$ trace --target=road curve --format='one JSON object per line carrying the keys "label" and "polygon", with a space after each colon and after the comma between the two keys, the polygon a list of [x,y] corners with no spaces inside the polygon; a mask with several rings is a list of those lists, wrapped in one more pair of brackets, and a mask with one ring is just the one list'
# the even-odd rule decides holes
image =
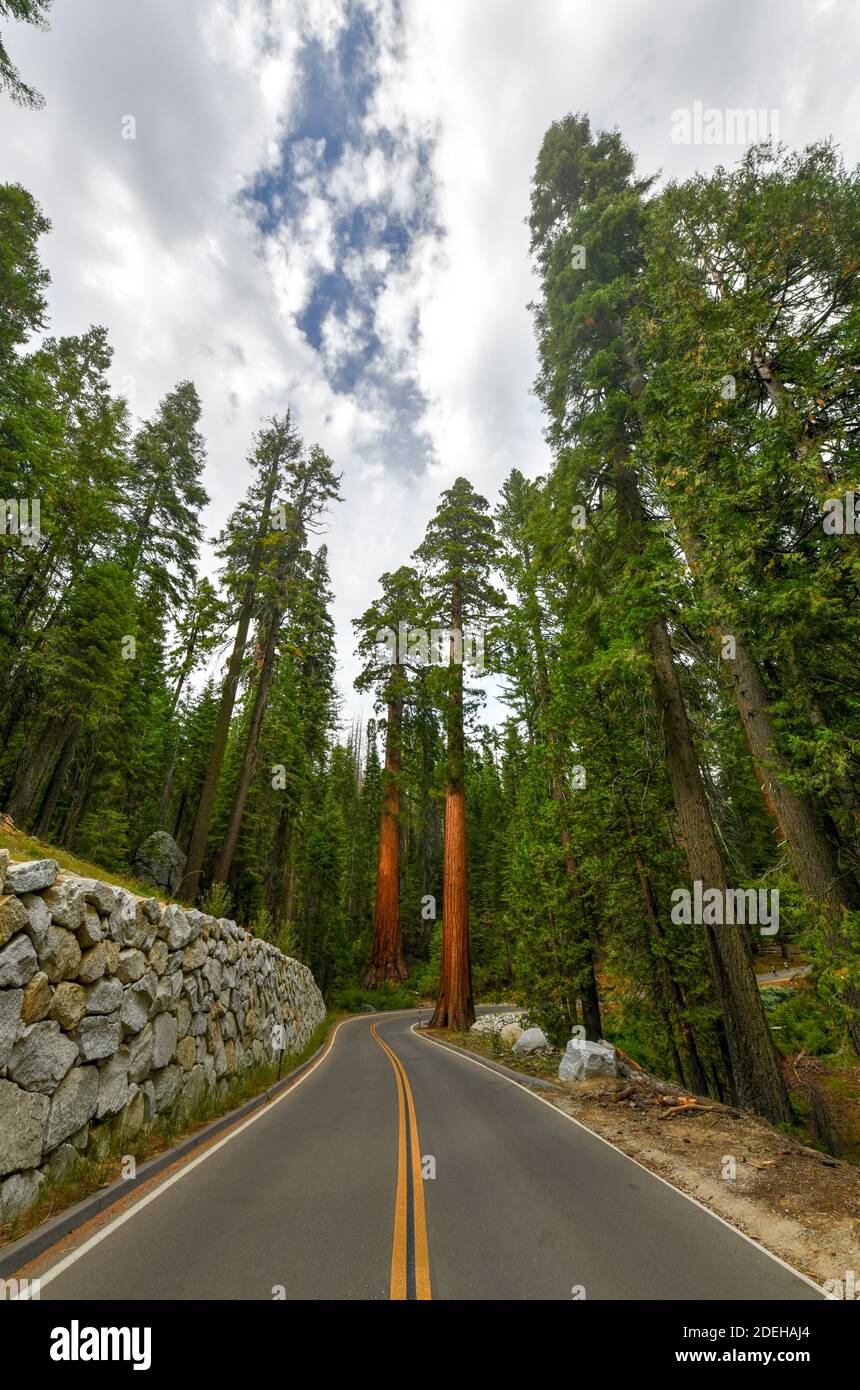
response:
{"label": "road curve", "polygon": [[113,1216],[109,1213],[29,1268],[42,1281],[41,1300],[325,1299],[610,1300],[807,1300],[822,1297],[809,1283],[639,1165],[501,1075],[410,1031],[415,1014],[367,1016],[342,1023],[326,1056],[282,1097]]}

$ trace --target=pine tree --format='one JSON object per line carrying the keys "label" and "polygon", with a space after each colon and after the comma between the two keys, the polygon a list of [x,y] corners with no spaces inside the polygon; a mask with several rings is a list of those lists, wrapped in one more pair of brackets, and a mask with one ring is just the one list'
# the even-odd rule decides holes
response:
{"label": "pine tree", "polygon": [[[535,172],[531,218],[532,246],[543,281],[543,298],[534,311],[542,366],[537,386],[551,420],[549,437],[556,447],[573,451],[583,496],[597,485],[611,487],[628,572],[636,584],[642,641],[648,654],[652,694],[661,724],[667,772],[672,786],[679,832],[686,850],[690,880],[725,895],[728,884],[721,849],[708,802],[678,670],[664,597],[668,556],[644,502],[638,402],[646,381],[633,349],[632,320],[643,259],[642,230],[645,197],[651,182],[635,178],[633,158],[617,133],[593,136],[586,117],[570,117],[552,126],[545,137]],[[739,931],[704,926],[715,984],[719,992],[732,1070],[739,1101],[777,1122],[790,1120],[789,1100],[745,941]]]}

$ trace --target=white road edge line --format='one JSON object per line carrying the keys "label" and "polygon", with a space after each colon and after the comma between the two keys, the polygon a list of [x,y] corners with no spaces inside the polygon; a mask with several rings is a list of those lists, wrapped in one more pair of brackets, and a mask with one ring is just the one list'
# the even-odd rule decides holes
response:
{"label": "white road edge line", "polygon": [[[369,1017],[364,1014],[338,1021],[324,1051],[308,1070],[271,1102],[261,1107],[223,1138],[183,1166],[173,1175],[157,1185],[153,1190],[143,1197],[76,1248],[41,1275],[35,1276],[40,1289],[51,1282],[173,1185],[217,1152],[262,1117],[271,1113],[275,1106],[288,1097],[302,1084],[331,1053],[337,1034],[342,1026]],[[30,1287],[19,1296],[19,1301],[30,1301]]]}
{"label": "white road edge line", "polygon": [[823,1288],[727,1220],[690,1194],[679,1188],[615,1145],[610,1141],[520,1082],[491,1067],[465,1051],[422,1034],[416,1025],[412,1025],[410,1031],[421,1040],[438,1046],[450,1054],[472,1063],[516,1087],[529,1097],[547,1106],[556,1114],[569,1121],[666,1186],[673,1192],[690,1202],[786,1270],[815,1290],[829,1301],[833,1301]]}

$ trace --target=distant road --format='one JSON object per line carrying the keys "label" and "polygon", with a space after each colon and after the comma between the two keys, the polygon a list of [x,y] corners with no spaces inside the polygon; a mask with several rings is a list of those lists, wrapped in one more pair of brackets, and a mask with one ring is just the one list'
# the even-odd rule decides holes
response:
{"label": "distant road", "polygon": [[49,1252],[29,1273],[41,1276],[43,1300],[93,1300],[286,1299],[569,1300],[575,1295],[589,1299],[809,1300],[821,1297],[809,1283],[627,1157],[499,1074],[411,1032],[415,1013],[364,1016],[340,1025],[329,1052],[284,1096],[121,1210]]}

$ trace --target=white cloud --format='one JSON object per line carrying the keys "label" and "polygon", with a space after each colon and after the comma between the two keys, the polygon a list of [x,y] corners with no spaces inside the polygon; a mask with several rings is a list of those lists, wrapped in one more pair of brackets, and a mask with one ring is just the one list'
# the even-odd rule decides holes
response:
{"label": "white cloud", "polygon": [[[135,378],[138,413],[147,414],[178,378],[193,377],[203,398],[213,530],[244,489],[249,439],[262,417],[293,403],[308,440],[321,442],[344,472],[344,504],[334,512],[328,537],[346,693],[354,708],[351,619],[372,600],[378,575],[408,560],[444,487],[461,471],[492,498],[511,466],[535,474],[549,465],[538,404],[528,393],[537,367],[527,302],[535,293],[527,252],[528,183],[547,124],[570,110],[587,110],[598,127],[618,125],[647,169],[680,177],[733,152],[673,145],[670,112],[683,104],[782,108],[782,138],[794,145],[830,133],[857,159],[860,97],[854,71],[859,18],[843,6],[836,24],[826,0],[665,4],[658,0],[524,5],[518,0],[455,4],[431,0],[355,0],[377,25],[378,45],[370,60],[378,81],[369,109],[347,132],[339,162],[316,131],[292,146],[284,186],[272,188],[271,211],[287,221],[262,235],[236,193],[280,169],[284,140],[298,130],[309,94],[301,44],[312,36],[333,64],[350,11],[338,0],[78,0],[55,6],[49,35],[12,25],[7,39],[15,60],[48,101],[41,114],[4,107],[4,175],[30,187],[55,223],[44,253],[52,274],[52,332],[70,333],[104,322],[116,349],[116,383]],[[320,352],[298,325],[323,275],[340,270],[355,300],[324,313]],[[383,355],[348,395],[335,393],[330,378],[364,343],[371,324]],[[403,250],[382,243],[386,213],[407,219],[426,209],[432,188],[432,213]],[[370,244],[360,249],[338,245],[337,223],[359,209],[369,219]],[[422,397],[412,470],[404,468],[403,438],[415,424],[414,391]],[[138,139],[122,141],[121,120],[135,115]],[[349,84],[334,82],[334,100],[345,101]]]}

